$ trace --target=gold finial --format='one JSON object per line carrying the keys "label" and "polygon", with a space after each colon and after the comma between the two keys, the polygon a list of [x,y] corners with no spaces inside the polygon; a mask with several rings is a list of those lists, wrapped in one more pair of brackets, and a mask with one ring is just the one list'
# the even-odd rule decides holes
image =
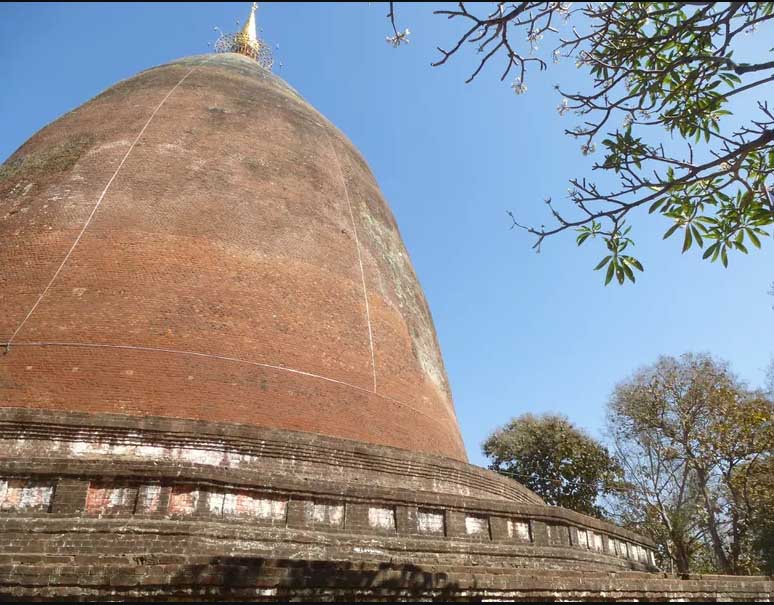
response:
{"label": "gold finial", "polygon": [[249,42],[258,43],[258,40],[256,26],[256,20],[255,16],[258,6],[258,2],[253,2],[248,20],[246,22],[241,31],[241,35],[246,38]]}
{"label": "gold finial", "polygon": [[215,51],[220,53],[227,52],[242,54],[255,60],[263,67],[270,70],[273,64],[273,58],[269,46],[262,40],[258,38],[255,15],[258,7],[258,2],[253,2],[251,8],[250,15],[239,33],[222,33],[215,44]]}

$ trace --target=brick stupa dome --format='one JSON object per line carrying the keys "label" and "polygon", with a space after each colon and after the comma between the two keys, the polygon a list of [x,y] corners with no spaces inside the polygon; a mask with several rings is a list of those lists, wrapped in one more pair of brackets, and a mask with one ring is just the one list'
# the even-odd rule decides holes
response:
{"label": "brick stupa dome", "polygon": [[0,342],[13,342],[0,362],[0,400],[4,406],[203,420],[296,430],[466,460],[430,312],[392,214],[363,158],[344,136],[282,80],[241,54],[186,58],[124,80],[37,133],[7,161],[0,187],[2,199],[0,265]]}

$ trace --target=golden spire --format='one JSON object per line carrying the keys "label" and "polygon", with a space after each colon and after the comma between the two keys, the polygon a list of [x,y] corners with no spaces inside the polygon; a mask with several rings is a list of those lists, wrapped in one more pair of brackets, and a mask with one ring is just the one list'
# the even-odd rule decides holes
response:
{"label": "golden spire", "polygon": [[222,33],[215,44],[215,52],[228,52],[241,54],[255,60],[263,67],[270,70],[273,64],[273,59],[270,48],[264,41],[258,38],[255,15],[258,7],[258,2],[253,2],[251,7],[250,15],[239,33]]}
{"label": "golden spire", "polygon": [[253,2],[248,20],[246,22],[241,31],[241,36],[246,38],[250,42],[257,44],[259,44],[258,37],[257,38],[256,20],[255,16],[258,6],[258,2]]}

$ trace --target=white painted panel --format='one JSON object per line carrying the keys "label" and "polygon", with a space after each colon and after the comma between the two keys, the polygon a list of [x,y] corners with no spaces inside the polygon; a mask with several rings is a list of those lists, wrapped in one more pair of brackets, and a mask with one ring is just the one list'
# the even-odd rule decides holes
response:
{"label": "white painted panel", "polygon": [[287,501],[256,496],[249,494],[241,493],[237,500],[237,510],[239,515],[244,515],[272,521],[281,521],[286,518],[287,508]]}
{"label": "white painted panel", "polygon": [[517,521],[509,519],[507,522],[508,533],[508,537],[523,542],[531,542],[529,524],[529,522]]}
{"label": "white painted panel", "polygon": [[233,515],[237,514],[237,494],[233,492],[225,492],[223,499],[222,511],[224,515]]}
{"label": "white painted panel", "polygon": [[435,511],[419,509],[417,513],[417,528],[420,533],[434,534],[439,535],[444,535],[445,531],[444,513],[441,511]]}
{"label": "white painted panel", "polygon": [[209,513],[213,515],[221,515],[223,512],[223,503],[225,495],[223,492],[211,492],[207,494],[207,504]]}
{"label": "white painted panel", "polygon": [[488,518],[479,516],[467,515],[465,519],[465,523],[466,533],[469,535],[488,535],[489,531]]}
{"label": "white painted panel", "polygon": [[580,547],[585,548],[589,548],[588,534],[586,530],[577,530],[577,534]]}
{"label": "white painted panel", "polygon": [[314,503],[312,511],[312,520],[314,524],[335,527],[342,527],[344,520],[344,504]]}
{"label": "white painted panel", "polygon": [[140,493],[138,497],[138,512],[150,513],[159,511],[160,505],[161,485],[150,485],[145,485],[140,488]]}
{"label": "white painted panel", "polygon": [[53,492],[53,483],[39,482],[26,479],[0,479],[0,510],[14,510],[47,509],[50,505]]}
{"label": "white painted panel", "polygon": [[368,517],[369,525],[373,528],[385,530],[395,530],[395,512],[393,508],[369,507],[368,512]]}

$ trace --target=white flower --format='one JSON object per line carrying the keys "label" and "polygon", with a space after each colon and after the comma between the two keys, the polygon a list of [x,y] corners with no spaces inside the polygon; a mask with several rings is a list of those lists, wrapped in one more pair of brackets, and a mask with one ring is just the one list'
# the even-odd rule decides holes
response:
{"label": "white flower", "polygon": [[533,32],[528,35],[527,40],[530,44],[531,52],[538,50],[538,43],[543,37],[543,35],[536,32]]}
{"label": "white flower", "polygon": [[595,153],[594,152],[596,148],[594,143],[590,142],[581,146],[581,150],[584,156],[591,155],[589,154]]}
{"label": "white flower", "polygon": [[623,121],[623,126],[624,128],[628,128],[632,124],[634,120],[631,114],[627,113],[624,118]]}
{"label": "white flower", "polygon": [[566,99],[563,99],[561,104],[557,107],[557,111],[561,117],[562,116],[563,116],[570,110],[569,105],[568,99],[564,98]]}
{"label": "white flower", "polygon": [[407,38],[410,34],[410,30],[407,28],[402,32],[397,32],[395,36],[386,36],[386,42],[391,45],[395,48],[399,47],[403,43],[407,44],[411,41]]}
{"label": "white flower", "polygon": [[512,84],[511,87],[517,95],[522,94],[527,91],[527,86],[521,82],[521,78],[517,78]]}

